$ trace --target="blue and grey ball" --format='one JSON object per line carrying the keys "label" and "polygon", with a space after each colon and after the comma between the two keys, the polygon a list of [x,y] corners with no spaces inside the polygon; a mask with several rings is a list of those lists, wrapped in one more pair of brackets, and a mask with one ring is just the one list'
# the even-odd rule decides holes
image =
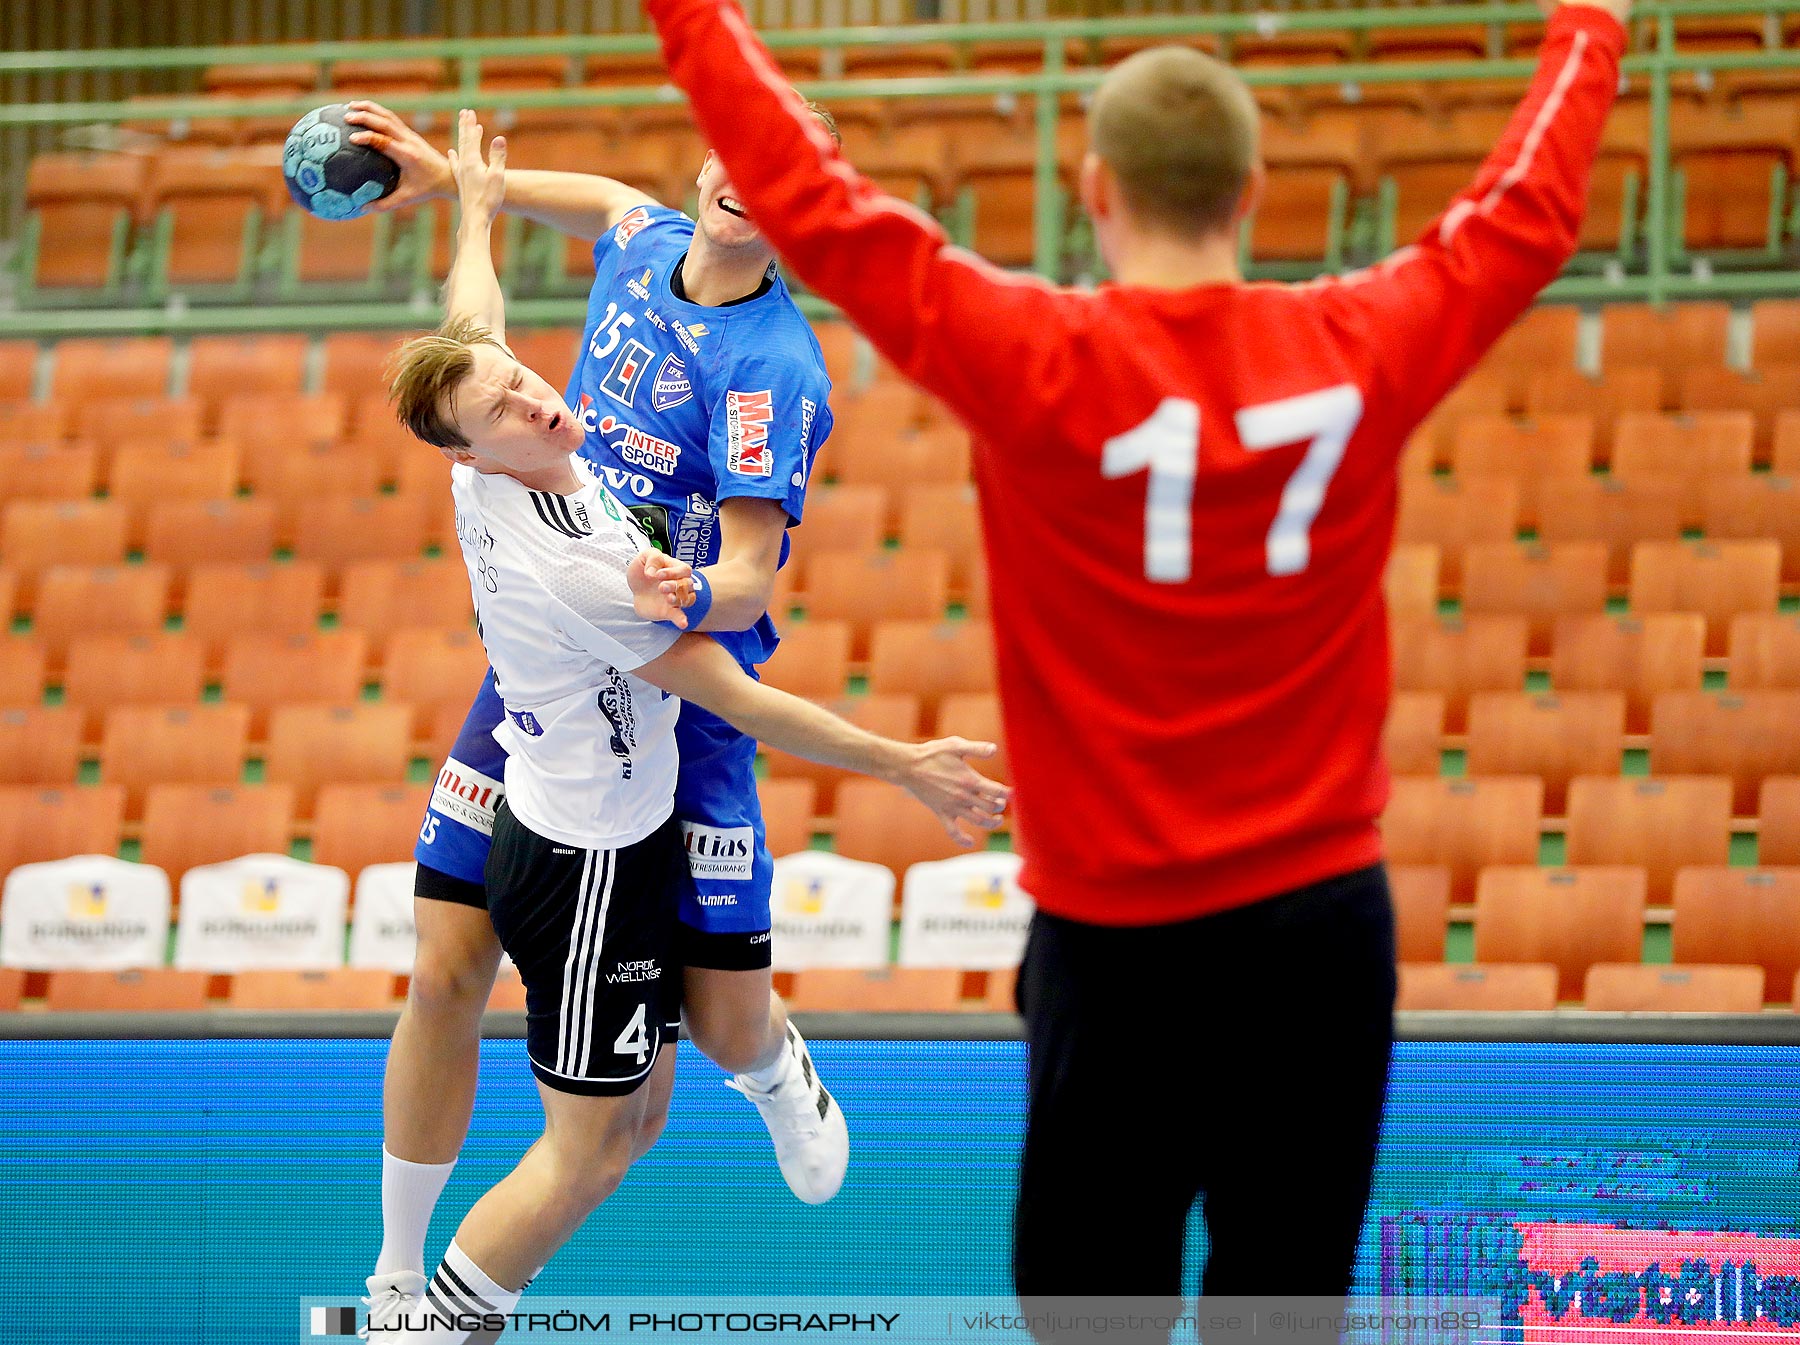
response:
{"label": "blue and grey ball", "polygon": [[291,130],[284,145],[283,168],[287,188],[294,201],[314,216],[331,221],[357,218],[368,204],[389,194],[399,184],[400,168],[394,160],[374,149],[351,143],[350,136],[357,128],[345,123],[346,104],[331,104],[306,113]]}

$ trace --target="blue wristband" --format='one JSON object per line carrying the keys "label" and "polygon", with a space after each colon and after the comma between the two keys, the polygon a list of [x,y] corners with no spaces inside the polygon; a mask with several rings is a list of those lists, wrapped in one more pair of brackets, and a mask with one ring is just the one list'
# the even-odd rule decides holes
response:
{"label": "blue wristband", "polygon": [[683,628],[670,619],[655,623],[677,630],[695,631],[699,628],[710,611],[713,601],[713,591],[700,572],[696,570],[691,577],[694,590],[694,602],[684,610],[688,624]]}

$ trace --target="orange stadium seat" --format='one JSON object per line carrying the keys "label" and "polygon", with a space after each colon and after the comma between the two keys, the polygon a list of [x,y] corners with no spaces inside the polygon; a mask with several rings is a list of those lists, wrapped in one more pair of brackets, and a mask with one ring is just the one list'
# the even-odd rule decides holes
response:
{"label": "orange stadium seat", "polygon": [[1447,698],[1441,692],[1401,692],[1393,695],[1383,734],[1383,749],[1390,771],[1400,775],[1437,775],[1441,768],[1441,754]]}
{"label": "orange stadium seat", "polygon": [[357,446],[317,442],[278,446],[274,451],[262,450],[245,457],[244,480],[257,497],[270,501],[276,509],[278,538],[293,538],[299,526],[296,520],[302,506],[328,492],[335,495],[377,497],[386,471],[383,460]]}
{"label": "orange stadium seat", "polygon": [[299,704],[342,704],[356,701],[361,694],[368,647],[367,637],[360,631],[332,630],[293,635],[248,634],[226,640],[222,682],[225,698],[249,705],[255,713],[252,726],[252,737],[261,738],[271,709]]}
{"label": "orange stadium seat", "polygon": [[411,860],[432,785],[326,784],[318,791],[312,835],[312,862],[343,868],[353,879],[367,865]]}
{"label": "orange stadium seat", "polygon": [[1482,369],[1503,372],[1517,388],[1519,403],[1522,407],[1525,384],[1530,375],[1540,370],[1575,367],[1581,312],[1573,305],[1540,303],[1525,313],[1496,342],[1482,362]]}
{"label": "orange stadium seat", "polygon": [[1764,866],[1800,866],[1800,777],[1770,777],[1763,782],[1758,838],[1758,861]]}
{"label": "orange stadium seat", "polygon": [[792,694],[824,699],[840,697],[845,691],[848,674],[851,628],[846,622],[807,621],[785,623],[776,653],[760,669],[761,679]]}
{"label": "orange stadium seat", "polygon": [[1682,378],[1682,407],[1689,412],[1746,411],[1752,414],[1755,434],[1755,456],[1760,463],[1769,461],[1777,416],[1783,411],[1800,404],[1800,363],[1769,364],[1748,373],[1722,367],[1699,367],[1688,370]]}
{"label": "orange stadium seat", "polygon": [[0,1011],[12,1012],[18,1010],[22,1005],[26,983],[26,973],[20,968],[0,968]]}
{"label": "orange stadium seat", "polygon": [[[883,694],[847,697],[840,694],[830,698],[820,698],[820,703],[837,715],[866,730],[888,737],[911,741],[918,738],[921,712],[918,697],[909,695]],[[766,746],[764,750],[770,777],[778,779],[803,779],[816,786],[816,806],[825,814],[831,813],[839,783],[853,776],[852,772],[808,761]]]}
{"label": "orange stadium seat", "polygon": [[1582,1007],[1595,1012],[1640,1012],[1757,1013],[1763,1006],[1765,976],[1761,967],[1684,965],[1680,967],[1639,964],[1601,963],[1588,970]]}
{"label": "orange stadium seat", "polygon": [[1543,545],[1506,542],[1470,546],[1465,554],[1462,608],[1470,617],[1513,613],[1526,616],[1529,624],[1528,654],[1548,654],[1555,621],[1562,616],[1604,613],[1607,595],[1607,548],[1598,541]]}
{"label": "orange stadium seat", "polygon": [[[73,425],[73,404],[61,399],[43,403],[27,401],[35,374],[27,370],[25,386],[10,400],[0,401],[0,442],[12,446],[38,444],[51,448],[70,436]],[[0,342],[0,351],[11,353],[32,343],[18,342]],[[3,372],[8,382],[21,371],[15,366]]]}
{"label": "orange stadium seat", "polygon": [[1470,698],[1467,769],[1474,776],[1528,774],[1543,777],[1545,810],[1553,816],[1563,813],[1569,781],[1577,775],[1610,773],[1619,770],[1623,755],[1626,707],[1624,693],[1604,691],[1551,693],[1481,692]]}
{"label": "orange stadium seat", "polygon": [[236,498],[213,500],[159,500],[149,505],[144,525],[144,551],[146,559],[168,566],[182,580],[190,569],[205,564],[251,565],[270,561],[275,549],[276,521],[275,506],[267,500]]}
{"label": "orange stadium seat", "polygon": [[89,501],[21,501],[0,507],[0,563],[19,577],[19,603],[29,608],[38,573],[52,566],[106,566],[123,564],[127,550],[127,512],[123,505],[111,501],[93,500]]}
{"label": "orange stadium seat", "polygon": [[1436,963],[1402,964],[1398,968],[1398,992],[1395,1007],[1402,1011],[1516,1012],[1553,1010],[1557,1006],[1558,968],[1548,964],[1503,964],[1490,966]]}
{"label": "orange stadium seat", "polygon": [[1653,773],[1669,775],[1728,775],[1734,781],[1733,808],[1738,815],[1755,814],[1761,781],[1767,775],[1800,774],[1800,690],[1754,690],[1723,693],[1707,691],[1670,692],[1657,696],[1652,709],[1650,763]]}
{"label": "orange stadium seat", "polygon": [[387,636],[399,627],[431,627],[446,630],[473,630],[474,618],[467,572],[458,555],[447,555],[434,558],[402,561],[367,561],[350,564],[343,572],[336,609],[339,625],[365,631],[384,648]]}
{"label": "orange stadium seat", "polygon": [[1624,480],[1607,477],[1559,478],[1555,489],[1541,492],[1538,531],[1542,540],[1552,544],[1580,541],[1602,541],[1608,549],[1608,583],[1622,587],[1629,581],[1631,548],[1641,541],[1674,542],[1682,536],[1683,515],[1692,509],[1693,495],[1678,478],[1639,478]]}
{"label": "orange stadium seat", "polygon": [[[815,318],[811,323],[812,329],[820,345],[827,372],[835,391],[841,394],[848,391],[855,377],[860,339],[853,326],[846,321]],[[809,499],[807,503],[809,512],[814,502]]]}
{"label": "orange stadium seat", "polygon": [[835,550],[865,550],[880,547],[890,506],[886,490],[879,486],[821,485],[811,491],[806,502],[804,520],[793,536],[795,551],[788,564],[803,563],[817,552]]}
{"label": "orange stadium seat", "polygon": [[0,874],[25,863],[55,860],[82,854],[116,855],[124,810],[124,790],[117,786],[106,785],[59,789],[22,785],[0,786]]}
{"label": "orange stadium seat", "polygon": [[1641,618],[1609,615],[1565,617],[1556,622],[1550,679],[1557,692],[1623,690],[1627,700],[1626,732],[1648,732],[1652,699],[1664,691],[1699,691],[1703,679],[1704,619],[1695,614],[1663,613]]}
{"label": "orange stadium seat", "polygon": [[1597,461],[1609,461],[1613,423],[1621,414],[1660,411],[1663,399],[1663,377],[1659,369],[1641,366],[1625,366],[1609,363],[1602,378],[1596,379],[1571,368],[1544,369],[1527,380],[1525,391],[1525,411],[1536,418],[1551,414],[1588,414],[1595,418]]}
{"label": "orange stadium seat", "polygon": [[336,444],[347,436],[349,421],[349,399],[342,393],[257,392],[230,392],[216,398],[218,434],[243,446],[248,461],[255,461],[301,446]]}
{"label": "orange stadium seat", "polygon": [[264,754],[266,779],[295,786],[297,810],[302,818],[311,815],[315,793],[324,785],[360,783],[397,784],[405,781],[411,758],[412,708],[398,704],[282,704],[269,715],[268,742]]}
{"label": "orange stadium seat", "polygon": [[49,974],[44,1007],[51,1012],[148,1012],[157,1013],[195,1011],[207,1009],[211,973],[162,967],[149,967],[118,971],[57,971]]}
{"label": "orange stadium seat", "polygon": [[74,422],[77,436],[95,441],[101,447],[103,460],[109,462],[115,445],[130,443],[153,444],[192,444],[202,437],[202,405],[194,398],[150,396],[126,397],[103,396],[84,400],[76,406]]}
{"label": "orange stadium seat", "polygon": [[1400,124],[1381,127],[1389,134],[1376,134],[1375,169],[1394,201],[1393,236],[1397,244],[1414,241],[1445,208],[1450,199],[1467,186],[1492,147],[1491,129],[1466,116],[1435,118],[1417,114]]}
{"label": "orange stadium seat", "polygon": [[566,386],[582,341],[582,333],[578,328],[558,328],[518,331],[509,330],[507,336],[508,344],[519,361],[558,388]]}
{"label": "orange stadium seat", "polygon": [[[32,395],[39,356],[39,346],[35,340],[0,340],[0,402],[24,403]],[[0,437],[5,437],[7,428],[4,418],[0,416]]]}
{"label": "orange stadium seat", "polygon": [[[1754,439],[1754,419],[1748,411],[1719,411],[1674,415],[1634,413],[1622,414],[1615,423],[1611,471],[1621,477],[1647,476],[1680,479],[1687,491],[1696,494],[1700,486],[1711,480],[1750,472]],[[1700,522],[1697,508],[1686,521]]]}
{"label": "orange stadium seat", "polygon": [[1709,539],[1771,539],[1781,546],[1783,583],[1800,583],[1800,489],[1796,488],[1795,478],[1760,473],[1713,480],[1703,485],[1703,527]]}
{"label": "orange stadium seat", "polygon": [[526,1009],[526,995],[524,985],[515,965],[506,962],[500,967],[486,1006],[487,1013],[506,1012],[523,1014]]}
{"label": "orange stadium seat", "polygon": [[1777,610],[1782,553],[1775,541],[1729,541],[1720,543],[1704,542],[1641,543],[1633,548],[1629,605],[1635,615],[1667,611],[1697,611],[1707,619],[1707,654],[1724,655],[1730,620],[1740,613]]}
{"label": "orange stadium seat", "polygon": [[1468,416],[1460,422],[1452,443],[1452,467],[1459,476],[1512,477],[1521,483],[1521,525],[1535,527],[1539,494],[1557,489],[1565,477],[1584,477],[1591,469],[1595,429],[1592,417],[1577,415],[1550,415],[1537,419],[1518,420],[1500,416]]}
{"label": "orange stadium seat", "polygon": [[45,288],[98,288],[124,279],[119,268],[125,259],[129,219],[142,191],[146,161],[138,154],[39,153],[31,159],[25,181],[25,203],[35,227],[36,253],[30,284]]}
{"label": "orange stadium seat", "polygon": [[839,119],[846,156],[884,192],[932,210],[947,198],[948,152],[942,128],[934,125],[886,125],[886,113],[879,113],[880,120]]}
{"label": "orange stadium seat", "polygon": [[877,780],[857,778],[843,781],[837,789],[833,851],[846,857],[886,865],[900,878],[913,863],[949,858],[964,852],[929,811],[896,787]]}
{"label": "orange stadium seat", "polygon": [[1760,300],[1751,306],[1752,342],[1752,366],[1759,369],[1767,365],[1800,363],[1800,299]]}
{"label": "orange stadium seat", "polygon": [[1452,779],[1401,777],[1394,780],[1392,796],[1380,824],[1388,856],[1393,863],[1444,865],[1450,869],[1453,901],[1471,900],[1480,868],[1496,864],[1528,865],[1537,863],[1544,791],[1542,781],[1534,777],[1498,776]]}
{"label": "orange stadium seat", "polygon": [[[383,370],[398,346],[417,332],[333,332],[323,338],[324,360],[323,380],[320,391],[344,396],[353,400],[367,398],[384,399],[387,383]],[[385,419],[393,420],[390,412]]]}
{"label": "orange stadium seat", "polygon": [[1362,140],[1354,126],[1321,125],[1302,130],[1279,120],[1264,123],[1262,145],[1266,174],[1264,190],[1249,223],[1248,254],[1253,261],[1314,261],[1328,258],[1354,192],[1362,162]]}
{"label": "orange stadium seat", "polygon": [[121,446],[114,455],[109,473],[108,496],[127,506],[129,521],[128,539],[140,548],[147,539],[148,514],[152,508],[166,501],[224,501],[235,495],[239,473],[239,453],[236,445],[223,441],[206,441],[198,443],[134,444]]}
{"label": "orange stadium seat", "polygon": [[1549,868],[1498,866],[1482,870],[1477,886],[1474,923],[1475,961],[1488,964],[1504,963],[1553,964],[1559,969],[1559,998],[1579,999],[1587,969],[1596,963],[1632,960],[1641,957],[1647,884],[1643,870],[1631,867]]}
{"label": "orange stadium seat", "polygon": [[1433,865],[1393,865],[1387,869],[1394,913],[1397,961],[1404,963],[1422,963],[1440,961],[1444,959],[1450,900],[1450,873],[1448,867]]}
{"label": "orange stadium seat", "polygon": [[8,444],[0,448],[0,497],[7,501],[30,500],[81,500],[93,494],[100,480],[100,454],[96,445],[86,442],[70,444],[33,442]]}
{"label": "orange stadium seat", "polygon": [[1661,308],[1641,303],[1606,304],[1601,311],[1601,358],[1607,371],[1626,366],[1647,367],[1657,369],[1670,385],[1696,366],[1722,365],[1726,360],[1730,309],[1725,302],[1682,302]]}
{"label": "orange stadium seat", "polygon": [[250,259],[248,248],[254,244],[253,223],[256,218],[270,219],[285,211],[288,200],[281,173],[281,148],[275,144],[241,148],[191,147],[164,148],[153,158],[143,197],[143,210],[154,216],[166,214],[169,241],[166,274],[174,285],[236,283]]}
{"label": "orange stadium seat", "polygon": [[455,629],[406,626],[391,630],[386,645],[386,656],[382,680],[384,697],[412,706],[415,714],[414,733],[435,742],[444,730],[454,734],[454,726],[460,726],[486,674],[488,663],[485,649],[473,628]]}
{"label": "orange stadium seat", "polygon": [[54,345],[50,397],[75,406],[98,398],[161,398],[168,394],[173,346],[169,336],[112,338],[108,337],[62,339]]}
{"label": "orange stadium seat", "polygon": [[247,706],[235,704],[196,704],[179,706],[125,705],[107,711],[100,754],[102,779],[126,787],[128,817],[140,816],[148,789],[161,784],[232,786],[241,780],[248,751],[251,712]]}
{"label": "orange stadium seat", "polygon": [[1408,453],[1420,455],[1430,467],[1448,466],[1456,433],[1464,420],[1473,417],[1488,418],[1507,415],[1515,408],[1509,371],[1482,366],[1472,371],[1442,399],[1415,431]]}
{"label": "orange stadium seat", "polygon": [[1746,99],[1724,106],[1677,102],[1671,108],[1670,147],[1683,214],[1683,237],[1688,248],[1696,250],[1762,248],[1781,241],[1779,223],[1771,240],[1771,214],[1778,216],[1787,203],[1784,195],[1794,167],[1793,147],[1800,128],[1791,100]]}
{"label": "orange stadium seat", "polygon": [[993,694],[960,694],[946,696],[940,705],[936,729],[938,737],[958,736],[975,741],[992,742],[999,748],[993,757],[982,759],[976,764],[981,773],[1004,783],[1011,783],[1010,763],[998,696]]}
{"label": "orange stadium seat", "polygon": [[1771,462],[1774,472],[1788,476],[1800,474],[1800,409],[1779,412],[1776,418],[1773,443],[1771,451]]}
{"label": "orange stadium seat", "polygon": [[82,753],[83,716],[70,706],[37,706],[0,709],[0,784],[19,785],[73,786],[76,782]]}
{"label": "orange stadium seat", "polygon": [[953,592],[965,592],[973,579],[982,547],[977,503],[973,486],[966,484],[919,485],[906,491],[902,497],[899,536],[902,547],[910,554],[933,549],[947,554],[950,564],[950,581]]}
{"label": "orange stadium seat", "polygon": [[1411,478],[1402,479],[1396,540],[1402,543],[1425,543],[1439,546],[1442,557],[1442,583],[1453,592],[1460,587],[1464,552],[1473,545],[1513,541],[1520,517],[1520,490],[1518,482],[1504,478]]}
{"label": "orange stadium seat", "polygon": [[1430,544],[1402,544],[1394,547],[1384,573],[1384,593],[1389,614],[1409,616],[1432,616],[1437,613],[1441,549]]}
{"label": "orange stadium seat", "polygon": [[1446,731],[1454,733],[1463,731],[1470,694],[1480,691],[1521,691],[1524,685],[1528,636],[1527,621],[1519,616],[1399,618],[1392,625],[1392,652],[1395,686],[1397,692],[1436,691],[1446,693]]}
{"label": "orange stadium seat", "polygon": [[757,790],[764,818],[766,844],[772,857],[780,857],[810,848],[816,803],[814,783],[810,780],[794,779],[765,779],[758,782]]}
{"label": "orange stadium seat", "polygon": [[328,969],[298,970],[256,970],[235,973],[226,1001],[234,1009],[280,1012],[311,1011],[362,1011],[387,1009],[394,999],[394,975],[386,970],[366,968],[335,967]]}
{"label": "orange stadium seat", "polygon": [[338,221],[321,220],[304,211],[288,212],[284,226],[291,231],[295,279],[304,284],[354,283],[368,281],[377,262],[382,230],[374,216]]}
{"label": "orange stadium seat", "polygon": [[943,551],[890,551],[884,549],[864,552],[818,551],[809,553],[806,608],[809,618],[850,623],[852,631],[852,658],[866,658],[871,628],[875,623],[892,620],[934,621],[944,618],[949,592],[949,559]]}
{"label": "orange stadium seat", "polygon": [[1768,990],[1777,996],[1788,993],[1800,968],[1800,868],[1689,867],[1676,875],[1673,898],[1672,959],[1675,963],[1759,964],[1766,972]]}
{"label": "orange stadium seat", "polygon": [[326,495],[300,500],[295,513],[293,549],[297,558],[320,561],[333,571],[358,561],[375,559],[398,560],[419,558],[440,523],[447,519],[451,508],[447,497],[441,501],[441,510],[432,510],[417,498],[405,496],[358,497]]}
{"label": "orange stadium seat", "polygon": [[87,738],[98,739],[103,715],[118,706],[195,704],[200,701],[205,679],[204,646],[182,633],[160,632],[151,634],[82,636],[71,641],[62,680],[63,703],[81,710],[87,717]]}
{"label": "orange stadium seat", "polygon": [[927,704],[926,720],[935,723],[935,701],[948,694],[992,692],[995,688],[992,632],[986,621],[973,620],[958,622],[893,621],[877,624],[871,647],[869,686],[872,691],[919,694]]}
{"label": "orange stadium seat", "polygon": [[311,61],[242,63],[207,67],[202,71],[201,86],[206,92],[229,94],[236,97],[283,98],[304,96],[319,86],[319,67]]}
{"label": "orange stadium seat", "polygon": [[244,635],[299,636],[315,632],[323,605],[324,575],[321,566],[305,563],[246,565],[198,565],[190,572],[183,607],[182,631],[205,645],[211,665],[222,666],[225,646],[228,640]]}
{"label": "orange stadium seat", "polygon": [[216,863],[254,853],[287,853],[293,824],[295,791],[287,785],[255,785],[226,787],[186,784],[157,784],[147,791],[142,829],[141,861],[165,869],[178,893],[180,878],[190,868]]}
{"label": "orange stadium seat", "polygon": [[833,402],[834,428],[830,443],[834,450],[826,465],[835,473],[839,471],[846,456],[853,454],[864,441],[884,443],[896,435],[908,433],[924,427],[928,413],[927,397],[920,390],[903,381],[884,365],[879,378],[871,385]]}
{"label": "orange stadium seat", "polygon": [[31,706],[42,702],[48,667],[48,652],[40,642],[8,636],[0,646],[0,706]]}
{"label": "orange stadium seat", "polygon": [[1734,691],[1762,689],[1800,689],[1800,616],[1789,613],[1742,614],[1731,621],[1728,640],[1729,683]]}
{"label": "orange stadium seat", "polygon": [[834,456],[838,479],[847,483],[881,485],[889,490],[891,499],[897,499],[901,489],[914,484],[957,484],[970,479],[970,452],[967,434],[958,427],[940,427],[904,437],[887,436],[878,440],[847,441]]}
{"label": "orange stadium seat", "polygon": [[793,987],[784,998],[789,1006],[803,1012],[884,1013],[888,1012],[941,1013],[984,1008],[979,1002],[965,1006],[962,995],[964,973],[955,968],[892,967],[868,970],[851,968],[809,968],[796,974]]}
{"label": "orange stadium seat", "polygon": [[1635,865],[1645,867],[1648,877],[1647,899],[1654,905],[1668,902],[1676,870],[1691,865],[1725,865],[1729,855],[1732,793],[1731,780],[1722,777],[1670,776],[1648,778],[1578,777],[1569,789],[1565,855],[1568,865]]}
{"label": "orange stadium seat", "polygon": [[42,573],[33,610],[32,635],[49,649],[53,668],[60,665],[72,640],[88,634],[152,634],[162,630],[169,607],[171,574],[160,565],[92,566],[56,566]]}
{"label": "orange stadium seat", "polygon": [[[188,393],[215,410],[231,399],[277,395],[297,396],[302,391],[310,338],[300,334],[232,335],[224,336],[198,336],[189,341]],[[290,432],[305,422],[288,422]]]}

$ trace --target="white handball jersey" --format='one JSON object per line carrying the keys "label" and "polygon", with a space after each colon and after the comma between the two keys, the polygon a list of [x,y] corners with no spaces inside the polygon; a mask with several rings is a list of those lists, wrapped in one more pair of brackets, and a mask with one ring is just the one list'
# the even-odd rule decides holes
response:
{"label": "white handball jersey", "polygon": [[635,614],[625,574],[627,562],[650,542],[579,458],[571,458],[582,487],[570,496],[532,490],[510,477],[456,465],[452,474],[458,538],[471,581],[480,632],[506,713],[493,735],[508,754],[504,782],[509,807],[524,825],[549,840],[590,849],[614,849],[649,836],[672,812],[678,757],[673,734],[680,701],[629,674],[666,651],[679,636],[672,628],[646,622]]}

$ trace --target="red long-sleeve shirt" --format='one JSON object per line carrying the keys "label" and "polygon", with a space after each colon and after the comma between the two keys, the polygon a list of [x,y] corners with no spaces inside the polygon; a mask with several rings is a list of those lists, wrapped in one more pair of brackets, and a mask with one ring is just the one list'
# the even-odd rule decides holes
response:
{"label": "red long-sleeve shirt", "polygon": [[1378,746],[1392,684],[1381,577],[1394,535],[1397,457],[1410,433],[1574,252],[1589,172],[1616,87],[1624,31],[1606,12],[1568,5],[1552,16],[1531,91],[1473,183],[1414,244],[1362,274],[1295,285],[1219,283],[1172,291],[1109,284],[1089,293],[1003,272],[952,246],[932,220],[880,192],[840,157],[729,0],[648,0],[672,71],[751,215],[797,274],[846,313],[878,349],[970,426],[989,568],[1003,717],[1013,766],[1023,886],[1045,911],[1104,925],[1174,922],[1256,900],[1375,862],[1389,779]]}

